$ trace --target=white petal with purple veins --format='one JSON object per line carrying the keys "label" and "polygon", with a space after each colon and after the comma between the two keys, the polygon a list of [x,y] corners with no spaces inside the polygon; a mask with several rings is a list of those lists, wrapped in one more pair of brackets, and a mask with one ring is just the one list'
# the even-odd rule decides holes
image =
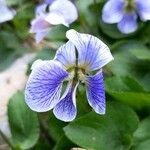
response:
{"label": "white petal with purple veins", "polygon": [[86,80],[87,80],[86,83],[87,81],[86,89],[87,87],[86,91],[88,102],[92,108],[93,108],[96,113],[101,114],[105,114],[105,93],[104,86],[103,75],[101,71],[99,71],[96,75],[92,76],[88,76]]}
{"label": "white petal with purple veins", "polygon": [[61,64],[59,62],[53,61],[41,61],[37,60],[39,61],[34,63],[32,67],[32,71],[29,77],[28,81],[26,85],[25,94],[25,99],[28,106],[33,110],[39,112],[43,112],[47,111],[51,109],[60,101],[60,97],[62,85],[62,83],[64,80],[68,75],[68,73],[63,69]]}
{"label": "white petal with purple veins", "polygon": [[75,65],[76,58],[75,53],[75,47],[69,40],[67,43],[63,45],[57,50],[56,55],[54,59],[62,63],[66,68],[66,69],[70,67]]}
{"label": "white petal with purple veins", "polygon": [[102,20],[106,23],[118,23],[123,17],[124,1],[122,0],[108,0],[104,6],[102,12]]}
{"label": "white petal with purple veins", "polygon": [[124,15],[123,19],[119,22],[117,26],[118,26],[118,28],[121,32],[126,34],[131,33],[136,31],[138,27],[137,22],[137,17],[136,13],[127,13],[129,14],[124,14]]}
{"label": "white petal with purple veins", "polygon": [[113,56],[111,54],[109,49],[107,45],[105,44],[100,40],[97,37],[89,35],[90,34],[81,34],[72,29],[68,31],[67,31],[66,35],[69,40],[70,41],[74,44],[78,51],[78,65],[85,68],[87,71],[91,71],[96,70],[101,68],[112,60],[113,60]]}
{"label": "white petal with purple veins", "polygon": [[136,5],[138,14],[140,15],[140,19],[144,21],[149,20],[150,20],[150,0],[135,0]]}
{"label": "white petal with purple veins", "polygon": [[[78,15],[77,10],[75,6],[71,1],[67,0],[55,0],[50,6],[49,11],[50,9],[50,13],[58,14],[55,16],[57,17],[59,16],[63,17],[66,25],[70,24],[75,21],[78,17]],[[55,20],[59,20],[56,18],[55,18]],[[64,22],[61,23],[64,24]]]}
{"label": "white petal with purple veins", "polygon": [[66,90],[59,103],[54,107],[53,112],[56,117],[57,118],[63,121],[67,122],[71,121],[75,119],[77,113],[76,104],[76,100],[75,95],[76,97],[76,91],[78,84],[74,87],[73,85],[72,87],[72,83],[69,83],[69,84]]}

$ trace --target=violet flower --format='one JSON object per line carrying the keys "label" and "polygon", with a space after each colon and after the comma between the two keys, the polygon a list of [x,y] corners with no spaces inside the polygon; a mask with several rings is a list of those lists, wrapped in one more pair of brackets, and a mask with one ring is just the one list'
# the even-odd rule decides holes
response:
{"label": "violet flower", "polygon": [[[57,118],[64,121],[71,121],[75,118],[77,114],[76,101],[76,91],[79,84],[81,82],[85,84],[87,98],[89,105],[93,108],[96,113],[101,114],[105,114],[105,94],[102,67],[109,63],[113,58],[108,47],[101,41],[97,38],[91,35],[87,34],[83,34],[79,33],[72,29],[72,30],[67,31],[66,35],[69,40],[68,42],[59,48],[54,59],[55,60],[46,61],[38,60],[33,63],[32,67],[32,71],[27,82],[25,90],[25,99],[28,106],[33,110],[39,112],[45,112],[53,109],[53,112],[56,117]],[[64,82],[68,82],[66,90],[63,94],[62,92],[62,87]],[[91,75],[93,71],[96,71],[95,75]]]}
{"label": "violet flower", "polygon": [[0,0],[0,23],[2,23],[13,19],[16,13],[16,11],[12,9],[8,8],[8,7],[5,0]]}
{"label": "violet flower", "polygon": [[62,24],[68,27],[68,26],[78,18],[78,15],[77,10],[75,6],[71,1],[67,0],[46,0],[45,3],[44,3],[37,7],[36,12],[36,18],[31,22],[31,26],[30,31],[32,33],[36,33],[35,38],[37,43],[39,43],[48,33],[53,26],[56,25]]}
{"label": "violet flower", "polygon": [[136,31],[138,27],[138,25],[137,21],[138,17],[143,21],[145,21],[150,20],[150,0],[108,0],[104,6],[104,7],[102,11],[102,19],[105,23],[114,24],[112,23],[117,23],[117,26],[118,28],[121,32],[126,34],[131,33]]}

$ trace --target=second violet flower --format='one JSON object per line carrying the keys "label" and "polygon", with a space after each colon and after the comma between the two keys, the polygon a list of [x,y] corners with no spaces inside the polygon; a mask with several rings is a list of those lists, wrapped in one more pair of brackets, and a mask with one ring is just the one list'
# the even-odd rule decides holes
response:
{"label": "second violet flower", "polygon": [[102,19],[105,23],[114,24],[112,23],[117,23],[117,26],[118,28],[121,32],[126,34],[131,33],[136,31],[138,27],[138,23],[137,22],[138,16],[143,21],[145,21],[150,20],[150,0],[108,0],[104,6],[102,12]]}
{"label": "second violet flower", "polygon": [[45,0],[45,3],[44,3],[40,5],[36,8],[36,18],[31,22],[31,26],[30,31],[31,33],[35,33],[36,34],[35,37],[37,43],[38,43],[46,36],[53,26],[57,25],[62,24],[68,27],[68,26],[78,18],[78,13],[76,8],[74,4],[69,0]]}

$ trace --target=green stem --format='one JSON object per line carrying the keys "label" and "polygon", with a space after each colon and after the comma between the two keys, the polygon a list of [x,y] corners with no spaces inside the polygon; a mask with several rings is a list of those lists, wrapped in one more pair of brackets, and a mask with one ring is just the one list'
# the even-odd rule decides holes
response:
{"label": "green stem", "polygon": [[45,138],[48,144],[54,145],[54,140],[49,136],[48,127],[44,124],[46,123],[42,121],[40,117],[39,119],[41,132],[43,133],[43,135]]}

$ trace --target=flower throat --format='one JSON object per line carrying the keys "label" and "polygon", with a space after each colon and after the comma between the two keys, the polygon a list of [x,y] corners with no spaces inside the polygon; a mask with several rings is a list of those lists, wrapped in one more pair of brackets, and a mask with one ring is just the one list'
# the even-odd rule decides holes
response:
{"label": "flower throat", "polygon": [[133,12],[131,11],[135,10],[135,0],[125,0],[125,4],[124,8],[125,12]]}

